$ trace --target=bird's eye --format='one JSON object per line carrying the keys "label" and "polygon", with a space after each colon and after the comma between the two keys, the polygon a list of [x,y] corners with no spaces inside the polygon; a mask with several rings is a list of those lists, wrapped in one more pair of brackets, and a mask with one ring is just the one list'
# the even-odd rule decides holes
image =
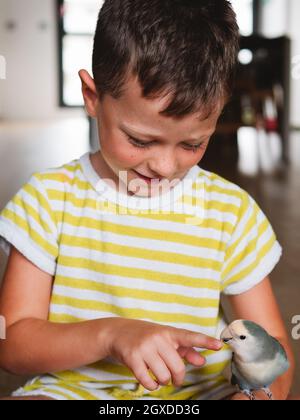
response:
{"label": "bird's eye", "polygon": [[240,336],[240,340],[244,340],[242,341],[246,340],[246,336],[242,336],[244,335]]}

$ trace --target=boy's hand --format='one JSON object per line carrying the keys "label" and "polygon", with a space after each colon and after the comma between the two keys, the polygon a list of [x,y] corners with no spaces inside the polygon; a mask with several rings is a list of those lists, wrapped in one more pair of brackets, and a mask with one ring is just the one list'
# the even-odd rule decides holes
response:
{"label": "boy's hand", "polygon": [[[109,330],[107,348],[108,355],[113,357],[129,368],[143,387],[151,391],[156,390],[159,385],[167,385],[172,380],[173,386],[181,386],[184,380],[185,372],[185,365],[182,358],[191,364],[200,367],[205,364],[205,360],[193,347],[209,349],[217,351],[221,349],[223,345],[220,341],[202,334],[190,331],[143,321],[120,318],[112,318]],[[150,377],[149,370],[155,375],[156,381]]]}

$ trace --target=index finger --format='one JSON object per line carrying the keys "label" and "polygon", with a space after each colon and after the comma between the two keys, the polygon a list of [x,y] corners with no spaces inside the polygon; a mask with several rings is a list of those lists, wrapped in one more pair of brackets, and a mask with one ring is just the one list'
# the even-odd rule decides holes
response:
{"label": "index finger", "polygon": [[219,340],[209,336],[199,333],[193,332],[188,330],[180,329],[175,334],[175,338],[179,346],[186,347],[194,347],[218,351],[223,347],[223,343]]}

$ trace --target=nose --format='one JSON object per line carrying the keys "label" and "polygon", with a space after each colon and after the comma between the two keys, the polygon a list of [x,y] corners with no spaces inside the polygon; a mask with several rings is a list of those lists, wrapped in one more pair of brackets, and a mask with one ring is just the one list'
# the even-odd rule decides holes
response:
{"label": "nose", "polygon": [[156,151],[156,154],[149,163],[149,167],[152,173],[157,174],[157,178],[162,178],[170,179],[176,173],[177,169],[177,163],[174,151],[166,148],[165,150],[161,150],[158,154]]}

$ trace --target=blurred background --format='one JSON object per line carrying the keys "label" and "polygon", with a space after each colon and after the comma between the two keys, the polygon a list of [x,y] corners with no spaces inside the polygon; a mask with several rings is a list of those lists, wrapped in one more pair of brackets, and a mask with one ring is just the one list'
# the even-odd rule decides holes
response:
{"label": "blurred background", "polygon": [[[239,57],[240,62],[235,92],[220,121],[216,134],[201,166],[217,173],[245,188],[257,201],[271,221],[284,249],[284,256],[272,275],[272,280],[288,331],[292,330],[292,318],[300,313],[300,104],[300,28],[299,24],[300,0],[233,0],[233,5],[237,13],[241,32],[241,51]],[[78,72],[83,67],[91,72],[92,41],[98,13],[103,0],[0,0],[0,209],[2,209],[33,172],[60,165],[99,147],[94,122],[89,120],[84,112]],[[23,383],[25,378],[15,377],[0,371],[0,396],[7,394]],[[293,391],[300,394],[300,367],[298,363]],[[0,280],[4,272],[7,261],[4,254],[0,250]],[[291,340],[299,364],[300,340]]]}

